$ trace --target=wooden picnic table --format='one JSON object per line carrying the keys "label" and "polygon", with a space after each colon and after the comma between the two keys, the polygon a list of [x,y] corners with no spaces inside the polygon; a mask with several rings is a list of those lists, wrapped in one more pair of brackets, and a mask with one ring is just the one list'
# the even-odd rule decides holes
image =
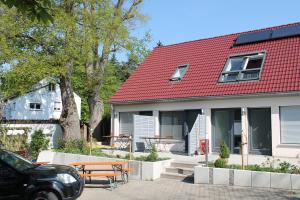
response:
{"label": "wooden picnic table", "polygon": [[[83,172],[80,175],[83,177],[89,177],[91,182],[91,177],[107,177],[110,183],[111,189],[115,188],[116,186],[116,177],[120,175],[122,179],[123,183],[128,182],[128,172],[131,170],[128,168],[122,167],[129,164],[128,163],[127,161],[98,161],[94,162],[88,161],[90,162],[79,162],[71,163],[70,165],[75,167],[81,167],[76,169]],[[113,168],[87,168],[87,166],[110,166]],[[94,174],[91,172],[96,172],[114,172],[112,173],[108,173]]]}

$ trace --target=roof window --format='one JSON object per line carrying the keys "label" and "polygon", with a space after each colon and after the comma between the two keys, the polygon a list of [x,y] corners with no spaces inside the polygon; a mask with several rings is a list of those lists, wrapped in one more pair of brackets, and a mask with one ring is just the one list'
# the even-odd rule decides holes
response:
{"label": "roof window", "polygon": [[170,79],[172,81],[174,81],[181,80],[185,74],[188,68],[188,67],[187,63],[186,65],[179,65],[176,69],[176,71],[175,71]]}
{"label": "roof window", "polygon": [[236,56],[233,56],[228,59],[226,63],[223,71],[221,74],[219,81],[222,82],[229,82],[240,81],[255,80],[259,79],[265,56],[265,53],[257,53],[253,54]]}

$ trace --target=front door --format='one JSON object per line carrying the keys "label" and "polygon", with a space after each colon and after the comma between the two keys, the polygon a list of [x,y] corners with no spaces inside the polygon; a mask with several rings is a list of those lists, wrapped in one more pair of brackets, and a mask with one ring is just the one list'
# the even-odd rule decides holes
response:
{"label": "front door", "polygon": [[247,111],[249,112],[249,126],[250,130],[249,131],[250,153],[254,154],[271,155],[272,142],[271,137],[271,109],[269,108],[251,108]]}
{"label": "front door", "polygon": [[216,109],[212,110],[212,122],[213,128],[212,132],[213,136],[212,141],[213,149],[214,153],[219,151],[220,144],[223,140],[226,143],[232,153],[239,153],[240,151],[241,137],[241,109],[237,109],[233,108],[234,109]]}

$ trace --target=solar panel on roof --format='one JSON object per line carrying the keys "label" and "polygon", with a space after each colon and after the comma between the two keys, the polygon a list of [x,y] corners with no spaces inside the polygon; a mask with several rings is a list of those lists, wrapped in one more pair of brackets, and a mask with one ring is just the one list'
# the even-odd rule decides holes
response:
{"label": "solar panel on roof", "polygon": [[239,45],[251,43],[258,42],[275,39],[283,38],[285,37],[300,36],[300,25],[295,25],[293,26],[292,26],[280,28],[273,30],[269,30],[258,32],[251,33],[245,34],[238,36],[234,44],[235,45]]}
{"label": "solar panel on roof", "polygon": [[234,45],[238,45],[250,43],[261,41],[263,41],[267,40],[271,38],[271,35],[272,31],[270,30],[266,30],[266,31],[250,33],[241,35],[237,38]]}
{"label": "solar panel on roof", "polygon": [[289,37],[293,36],[300,35],[300,25],[295,25],[297,26],[293,26],[281,28],[274,30],[273,29],[272,35],[272,39],[282,38],[285,37]]}

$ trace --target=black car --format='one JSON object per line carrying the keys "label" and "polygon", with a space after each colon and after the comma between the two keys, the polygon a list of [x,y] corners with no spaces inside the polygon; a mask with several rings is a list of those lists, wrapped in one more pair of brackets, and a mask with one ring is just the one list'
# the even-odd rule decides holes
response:
{"label": "black car", "polygon": [[34,200],[72,200],[76,199],[81,195],[84,185],[83,180],[73,167],[61,165],[38,165],[33,163],[10,151],[0,149],[0,199],[10,200],[11,199]]}

